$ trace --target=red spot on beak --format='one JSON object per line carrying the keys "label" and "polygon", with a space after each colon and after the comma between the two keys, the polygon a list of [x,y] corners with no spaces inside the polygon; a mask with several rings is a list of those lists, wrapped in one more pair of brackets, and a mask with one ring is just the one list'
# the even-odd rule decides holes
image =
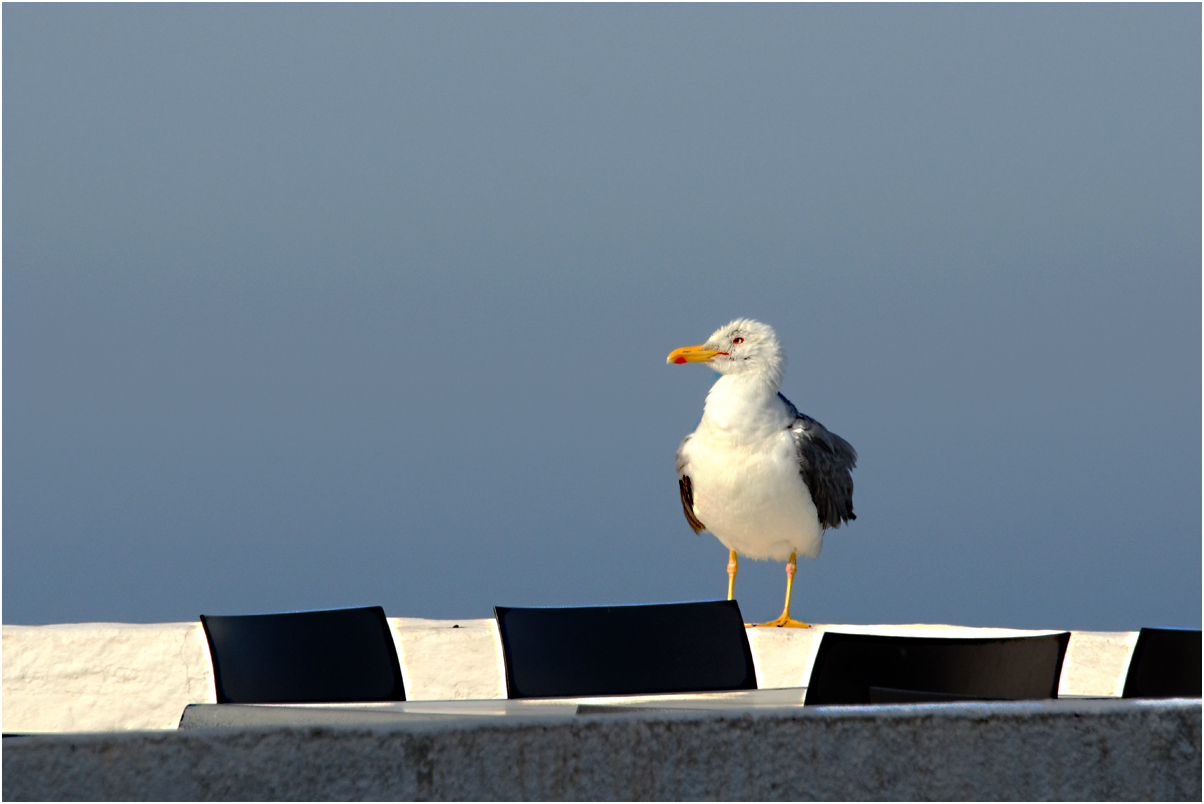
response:
{"label": "red spot on beak", "polygon": [[685,358],[680,356],[676,358],[675,357],[674,363],[677,364],[683,364],[687,362]]}

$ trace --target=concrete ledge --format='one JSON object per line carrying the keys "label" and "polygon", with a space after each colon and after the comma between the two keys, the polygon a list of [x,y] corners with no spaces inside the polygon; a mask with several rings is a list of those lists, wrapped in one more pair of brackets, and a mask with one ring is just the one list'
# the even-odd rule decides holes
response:
{"label": "concrete ledge", "polygon": [[1201,800],[1201,705],[1195,701],[1061,701],[1030,703],[929,705],[509,718],[469,718],[406,724],[54,735],[6,738],[3,753],[3,795],[6,800],[117,799],[220,799],[571,800],[575,799],[798,800],[932,799]]}

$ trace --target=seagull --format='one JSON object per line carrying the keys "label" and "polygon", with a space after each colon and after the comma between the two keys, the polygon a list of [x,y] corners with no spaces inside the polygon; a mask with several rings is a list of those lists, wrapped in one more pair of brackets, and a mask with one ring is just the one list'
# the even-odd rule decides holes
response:
{"label": "seagull", "polygon": [[810,627],[790,617],[791,592],[799,553],[814,559],[821,553],[824,531],[854,519],[852,470],[858,457],[852,445],[803,413],[779,392],[786,358],[773,328],[752,319],[737,319],[715,331],[705,343],[673,350],[666,359],[669,364],[704,362],[719,375],[706,398],[702,417],[697,429],[683,440],[675,456],[684,516],[695,533],[707,530],[729,549],[728,600],[732,600],[739,555],[758,560],[788,561],[785,605],[781,617],[759,626]]}

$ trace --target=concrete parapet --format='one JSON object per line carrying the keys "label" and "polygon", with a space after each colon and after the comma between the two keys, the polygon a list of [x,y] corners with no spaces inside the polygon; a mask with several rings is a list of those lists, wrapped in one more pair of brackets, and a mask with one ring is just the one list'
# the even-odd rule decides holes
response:
{"label": "concrete parapet", "polygon": [[585,799],[790,800],[940,799],[1201,800],[1201,701],[1081,701],[1065,701],[778,709],[487,718],[471,717],[422,722],[52,735],[6,738],[3,753],[3,795],[6,800],[117,799],[211,800],[215,799],[574,800]]}

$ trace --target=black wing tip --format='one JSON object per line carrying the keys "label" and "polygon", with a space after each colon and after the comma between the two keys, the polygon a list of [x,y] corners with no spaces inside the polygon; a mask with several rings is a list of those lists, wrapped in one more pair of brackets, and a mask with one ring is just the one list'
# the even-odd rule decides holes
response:
{"label": "black wing tip", "polygon": [[700,534],[706,527],[695,515],[693,509],[692,483],[688,475],[684,475],[679,478],[679,488],[684,514],[688,523],[696,534]]}

